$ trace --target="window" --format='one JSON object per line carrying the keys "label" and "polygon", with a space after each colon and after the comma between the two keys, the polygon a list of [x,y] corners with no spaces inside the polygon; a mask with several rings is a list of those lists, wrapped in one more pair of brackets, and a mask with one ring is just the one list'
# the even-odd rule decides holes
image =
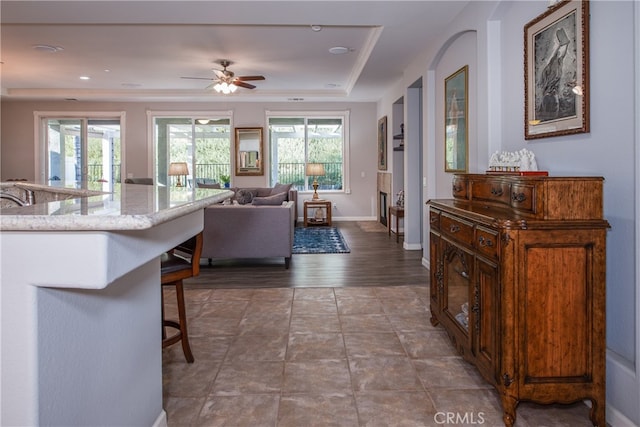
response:
{"label": "window", "polygon": [[[153,126],[155,161],[154,169],[157,183],[167,185],[175,185],[179,179],[193,188],[194,183],[207,184],[220,183],[228,180],[231,174],[231,119],[230,114],[213,114],[209,112],[204,114],[189,114],[189,116],[153,117]],[[188,172],[184,177],[168,176],[169,165],[176,162],[186,162],[188,166]]]}
{"label": "window", "polygon": [[306,176],[306,163],[321,163],[324,167],[325,175],[316,177],[319,185],[318,190],[325,191],[344,191],[348,186],[347,158],[348,148],[348,112],[331,112],[321,113],[267,113],[267,120],[269,128],[270,154],[270,182],[273,186],[276,182],[287,183],[293,183],[294,187],[300,191],[312,191],[313,176]]}
{"label": "window", "polygon": [[86,117],[87,113],[39,113],[35,115],[40,123],[39,131],[42,150],[36,160],[36,167],[44,181],[63,181],[67,184],[75,183],[79,185],[84,182],[102,182],[110,184],[121,182],[122,147],[121,134],[121,121],[123,114],[113,116],[107,115],[103,117]]}

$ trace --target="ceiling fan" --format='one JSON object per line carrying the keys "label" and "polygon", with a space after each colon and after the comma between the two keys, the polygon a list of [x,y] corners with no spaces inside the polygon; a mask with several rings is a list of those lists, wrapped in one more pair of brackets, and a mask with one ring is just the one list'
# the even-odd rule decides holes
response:
{"label": "ceiling fan", "polygon": [[187,79],[212,80],[213,82],[206,89],[212,88],[219,92],[226,94],[234,92],[239,86],[248,89],[254,89],[256,86],[245,82],[250,81],[263,80],[266,78],[260,75],[246,76],[235,76],[235,73],[226,68],[232,64],[232,62],[228,60],[221,60],[217,62],[224,68],[221,70],[214,69],[216,77],[212,78],[192,77],[182,77],[180,78]]}

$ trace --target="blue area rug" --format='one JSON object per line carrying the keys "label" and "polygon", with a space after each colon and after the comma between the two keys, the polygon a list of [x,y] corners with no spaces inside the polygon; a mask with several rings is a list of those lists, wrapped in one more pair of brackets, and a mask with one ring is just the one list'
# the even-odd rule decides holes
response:
{"label": "blue area rug", "polygon": [[335,253],[349,253],[350,250],[339,230],[334,227],[296,227],[294,233],[293,254],[312,254]]}

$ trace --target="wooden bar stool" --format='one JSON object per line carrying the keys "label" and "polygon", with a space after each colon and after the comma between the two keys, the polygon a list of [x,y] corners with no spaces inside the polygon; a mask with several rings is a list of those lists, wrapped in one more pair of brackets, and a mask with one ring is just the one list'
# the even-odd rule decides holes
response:
{"label": "wooden bar stool", "polygon": [[[175,286],[177,300],[178,316],[178,321],[165,319],[164,306],[164,297],[161,290],[162,322],[162,349],[180,341],[181,341],[184,354],[188,363],[194,363],[194,358],[190,346],[188,338],[186,309],[184,300],[183,281],[185,279],[199,275],[200,264],[199,264],[202,251],[203,239],[202,231],[199,234],[179,245],[169,252],[165,253],[161,256],[161,284],[163,288],[166,286]],[[167,336],[165,328],[170,327],[178,330],[174,335]]]}

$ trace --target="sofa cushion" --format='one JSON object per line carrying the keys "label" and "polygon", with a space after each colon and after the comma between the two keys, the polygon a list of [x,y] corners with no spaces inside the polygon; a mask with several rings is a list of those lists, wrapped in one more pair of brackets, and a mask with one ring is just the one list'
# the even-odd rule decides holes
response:
{"label": "sofa cushion", "polygon": [[247,204],[251,203],[254,197],[254,195],[252,191],[245,189],[239,189],[235,194],[235,200],[237,200],[238,204]]}
{"label": "sofa cushion", "polygon": [[292,186],[292,183],[288,184],[286,184],[276,183],[270,192],[270,195],[276,195],[282,193],[286,193],[288,196],[288,193]]}
{"label": "sofa cushion", "polygon": [[277,194],[273,195],[264,197],[254,197],[252,201],[252,205],[280,205],[287,200],[287,192]]}

